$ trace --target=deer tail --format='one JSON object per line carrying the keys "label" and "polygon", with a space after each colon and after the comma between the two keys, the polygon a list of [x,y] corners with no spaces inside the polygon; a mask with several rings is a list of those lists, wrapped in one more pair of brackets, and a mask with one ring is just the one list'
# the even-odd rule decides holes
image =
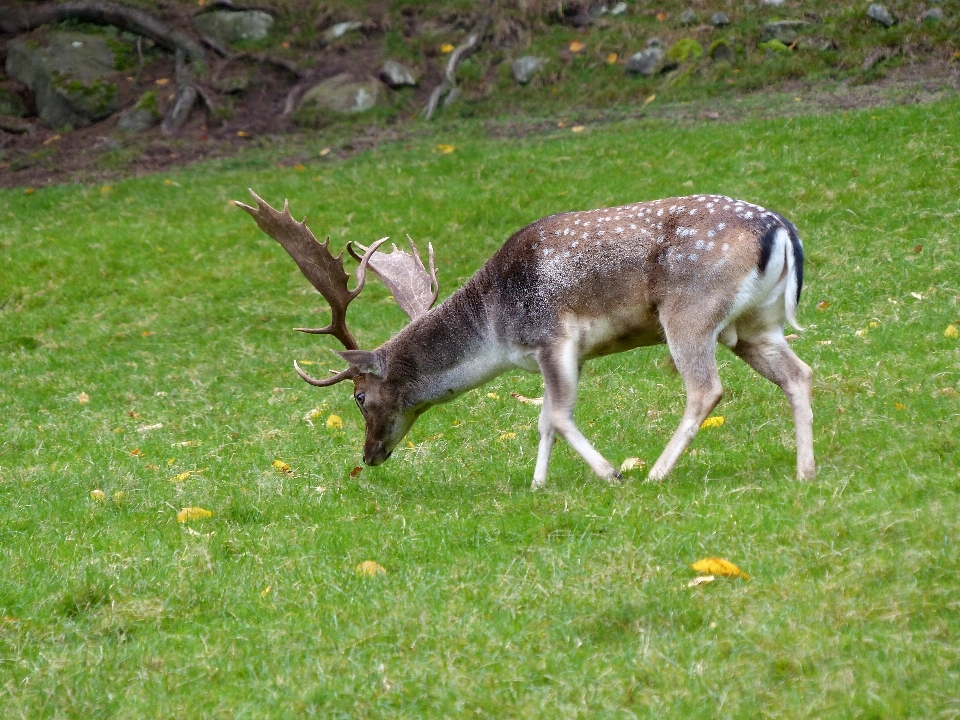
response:
{"label": "deer tail", "polygon": [[803,283],[803,272],[804,254],[802,243],[795,227],[788,221],[784,219],[784,225],[788,232],[790,244],[786,249],[787,273],[787,280],[784,298],[786,318],[793,327],[801,331],[805,328],[801,327],[796,318],[796,311],[798,306]]}

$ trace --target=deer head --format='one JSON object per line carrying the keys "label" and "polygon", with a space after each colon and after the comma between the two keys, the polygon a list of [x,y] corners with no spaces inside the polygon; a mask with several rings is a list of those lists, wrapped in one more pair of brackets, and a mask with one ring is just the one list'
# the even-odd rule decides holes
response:
{"label": "deer head", "polygon": [[294,369],[305,382],[318,387],[327,387],[348,379],[354,381],[354,399],[364,418],[366,427],[364,463],[377,466],[388,458],[396,445],[407,433],[421,411],[418,407],[406,407],[403,402],[402,383],[392,379],[383,356],[374,351],[361,350],[347,326],[346,315],[348,305],[362,292],[368,268],[387,286],[396,302],[412,321],[426,313],[436,301],[439,292],[432,245],[429,244],[429,275],[410,236],[411,255],[394,246],[391,254],[375,253],[390,238],[382,238],[368,247],[356,243],[361,254],[354,250],[354,242],[348,242],[347,250],[359,263],[356,273],[356,286],[352,291],[347,288],[348,275],[344,269],[342,252],[335,258],[329,250],[329,237],[321,244],[304,223],[295,221],[285,200],[283,211],[279,213],[250,189],[250,193],[256,204],[256,208],[236,201],[236,205],[251,215],[262,231],[277,241],[291,256],[305,276],[329,304],[332,316],[330,324],[320,329],[294,328],[301,333],[334,335],[346,349],[336,352],[349,366],[325,379],[317,379],[304,372],[294,360]]}

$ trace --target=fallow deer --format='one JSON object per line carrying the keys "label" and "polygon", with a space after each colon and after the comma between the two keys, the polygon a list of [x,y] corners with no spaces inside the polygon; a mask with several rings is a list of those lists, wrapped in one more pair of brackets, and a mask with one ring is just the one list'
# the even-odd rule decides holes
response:
{"label": "fallow deer", "polygon": [[[540,440],[531,489],[543,488],[556,433],[565,438],[599,476],[609,481],[621,479],[617,469],[597,451],[574,424],[573,411],[582,365],[589,359],[642,346],[666,343],[686,387],[686,407],[680,424],[648,475],[658,481],[670,472],[722,395],[715,354],[718,340],[785,393],[794,414],[799,478],[811,478],[815,471],[812,430],[812,371],[788,346],[783,333],[785,320],[799,329],[795,315],[803,280],[803,249],[795,227],[782,216],[750,203],[712,194],[673,198],[595,210],[560,213],[539,220],[516,232],[465,285],[432,310],[438,293],[432,245],[428,274],[411,239],[412,256],[394,247],[392,254],[376,253],[387,237],[356,253],[351,242],[346,248],[359,263],[355,289],[349,292],[341,254],[334,258],[303,223],[293,220],[286,202],[282,214],[251,192],[257,207],[236,203],[253,217],[262,230],[281,244],[331,306],[332,322],[320,330],[297,328],[303,332],[334,335],[347,349],[337,352],[349,367],[323,380],[310,377],[294,362],[297,373],[309,384],[324,387],[352,378],[355,400],[367,424],[363,460],[371,466],[383,463],[422,413],[515,368],[543,374],[544,396],[538,425]],[[360,350],[346,325],[346,307],[361,292],[368,268],[382,279],[412,321],[400,333],[373,351]]]}

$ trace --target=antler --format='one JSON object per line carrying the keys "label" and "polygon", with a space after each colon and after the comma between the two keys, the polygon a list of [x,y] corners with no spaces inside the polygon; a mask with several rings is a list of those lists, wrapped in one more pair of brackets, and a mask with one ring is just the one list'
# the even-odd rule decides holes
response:
{"label": "antler", "polygon": [[[393,245],[393,251],[389,254],[379,254],[370,258],[370,251],[376,249],[376,244],[369,249],[359,243],[355,243],[368,259],[370,269],[381,279],[391,292],[397,303],[412,321],[426,313],[436,301],[439,291],[434,262],[434,253],[432,244],[428,243],[430,272],[428,276],[412,238],[407,235],[413,254],[409,254]],[[353,250],[353,242],[347,244],[348,251],[358,261],[362,258]]]}
{"label": "antler", "polygon": [[[320,244],[306,225],[293,219],[286,199],[282,213],[274,209],[250,189],[250,193],[258,207],[252,207],[235,200],[236,205],[251,215],[261,230],[274,239],[287,251],[310,282],[329,303],[332,315],[331,324],[321,329],[295,328],[299,331],[312,334],[329,334],[335,337],[349,350],[355,350],[359,348],[346,323],[346,313],[349,303],[358,296],[364,286],[366,269],[372,255],[388,238],[382,239],[372,244],[361,259],[351,251],[352,255],[360,261],[356,274],[356,288],[351,292],[347,286],[348,275],[343,268],[342,253],[335,257],[328,250],[329,238]],[[319,386],[326,386],[357,375],[356,369],[349,368],[325,380],[317,380],[304,373],[295,362],[295,370],[308,383]]]}

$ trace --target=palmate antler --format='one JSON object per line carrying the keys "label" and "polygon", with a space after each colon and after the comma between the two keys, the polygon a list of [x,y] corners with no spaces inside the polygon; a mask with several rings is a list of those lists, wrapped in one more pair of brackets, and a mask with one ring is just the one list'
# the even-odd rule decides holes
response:
{"label": "palmate antler", "polygon": [[[304,223],[293,220],[287,200],[281,213],[262,200],[251,188],[250,193],[256,204],[255,208],[235,200],[236,205],[251,215],[262,231],[277,241],[289,254],[309,281],[329,303],[332,316],[330,324],[321,329],[295,328],[301,332],[312,334],[330,334],[337,338],[347,350],[358,350],[358,345],[346,325],[346,308],[360,293],[364,286],[368,266],[387,286],[402,309],[413,319],[429,310],[438,295],[432,246],[429,247],[430,276],[425,270],[412,240],[410,242],[416,257],[394,248],[392,253],[373,259],[378,249],[388,238],[380,239],[368,248],[358,244],[364,255],[359,256],[348,242],[349,253],[360,262],[356,272],[356,287],[351,292],[347,286],[348,275],[344,270],[342,252],[335,258],[328,249],[329,238],[321,244]],[[352,366],[324,380],[313,378],[302,370],[295,361],[294,368],[303,380],[318,387],[328,386],[359,375],[359,371]]]}

